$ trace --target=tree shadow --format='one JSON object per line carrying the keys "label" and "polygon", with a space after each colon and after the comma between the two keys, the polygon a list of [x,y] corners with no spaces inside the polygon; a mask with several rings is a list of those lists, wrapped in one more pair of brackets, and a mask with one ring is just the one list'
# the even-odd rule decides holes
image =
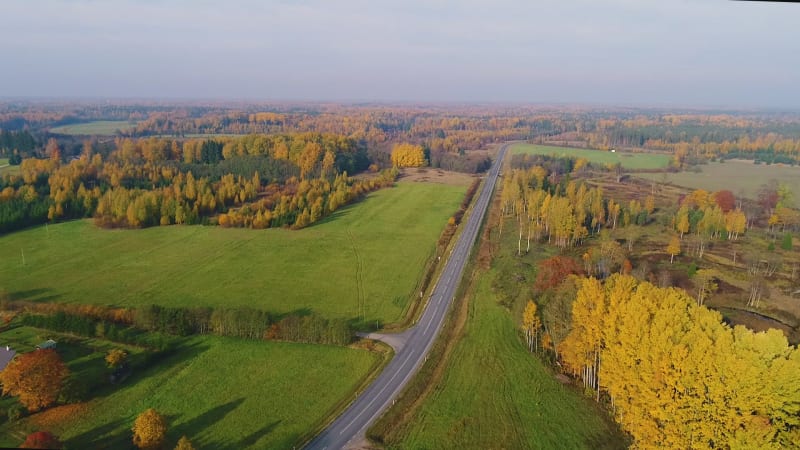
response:
{"label": "tree shadow", "polygon": [[282,421],[279,420],[269,424],[245,437],[238,442],[233,448],[239,449],[246,448],[253,446],[262,438],[272,432]]}
{"label": "tree shadow", "polygon": [[[183,435],[187,436],[193,443],[199,447],[208,448],[222,448],[220,442],[209,442],[199,437],[202,431],[209,428],[226,417],[231,412],[237,408],[245,401],[244,397],[239,399],[217,406],[193,418],[186,422],[176,426],[170,430],[170,434],[175,437],[176,441]],[[170,417],[170,422],[174,421],[175,417]]]}
{"label": "tree shadow", "polygon": [[21,290],[8,293],[7,298],[12,301],[17,301],[24,300],[34,302],[49,302],[58,299],[63,295],[57,294],[44,295],[52,292],[52,289],[48,288],[34,288],[36,289]]}
{"label": "tree shadow", "polygon": [[333,213],[311,224],[307,228],[311,228],[315,227],[338,220],[350,214],[351,207],[353,204],[351,203],[346,206],[342,207]]}
{"label": "tree shadow", "polygon": [[112,421],[83,433],[77,435],[69,439],[65,442],[68,448],[89,448],[101,450],[124,449],[128,449],[133,448],[132,435],[127,426],[127,420],[121,420]]}

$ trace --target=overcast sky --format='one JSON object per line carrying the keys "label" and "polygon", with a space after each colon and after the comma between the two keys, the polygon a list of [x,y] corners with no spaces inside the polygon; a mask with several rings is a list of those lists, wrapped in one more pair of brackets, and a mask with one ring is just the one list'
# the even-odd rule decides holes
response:
{"label": "overcast sky", "polygon": [[734,2],[723,0],[531,0],[455,1],[421,0],[397,1],[362,0],[246,1],[169,0],[1,0],[0,9],[0,97],[83,97],[226,98],[264,100],[319,100],[551,102],[655,105],[800,107],[800,4]]}

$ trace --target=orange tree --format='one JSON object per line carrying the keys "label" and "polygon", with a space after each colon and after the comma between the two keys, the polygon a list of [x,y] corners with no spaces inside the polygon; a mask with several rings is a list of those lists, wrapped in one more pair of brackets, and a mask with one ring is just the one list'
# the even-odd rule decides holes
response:
{"label": "orange tree", "polygon": [[30,411],[35,411],[52,405],[56,400],[63,387],[65,379],[70,375],[68,369],[54,349],[43,349],[23,354],[10,363],[0,374],[3,395],[19,396],[19,402]]}

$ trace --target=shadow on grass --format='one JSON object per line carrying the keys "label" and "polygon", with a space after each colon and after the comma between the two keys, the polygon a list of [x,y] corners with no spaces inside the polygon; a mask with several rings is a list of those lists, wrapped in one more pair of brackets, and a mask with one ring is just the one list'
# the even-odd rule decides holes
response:
{"label": "shadow on grass", "polygon": [[[84,400],[89,400],[96,397],[103,397],[112,393],[117,390],[129,388],[146,379],[172,367],[183,364],[208,350],[210,346],[199,343],[190,343],[182,342],[173,349],[148,355],[144,354],[133,355],[130,361],[132,373],[124,382],[116,385],[109,383],[108,378],[110,371],[103,369],[101,380],[96,386],[92,386]],[[96,369],[100,367],[105,362],[100,362]],[[87,364],[88,369],[91,364]]]}
{"label": "shadow on grass", "polygon": [[240,440],[236,446],[233,447],[237,449],[246,448],[253,446],[263,437],[267,435],[273,431],[281,422],[280,420],[269,424],[249,435]]}
{"label": "shadow on grass", "polygon": [[[213,448],[218,449],[227,448],[228,443],[211,441],[199,437],[203,431],[208,429],[218,422],[222,420],[231,412],[237,408],[245,401],[243,397],[238,399],[215,407],[195,417],[184,423],[174,427],[170,430],[170,434],[175,437],[176,441],[182,436],[187,436],[197,446],[203,448]],[[176,417],[171,417],[169,422],[173,422]]]}
{"label": "shadow on grass", "polygon": [[120,419],[121,420],[112,421],[83,433],[75,436],[65,442],[67,448],[89,448],[101,450],[110,449],[127,449],[134,448],[132,441],[132,433],[129,429],[129,425],[126,420]]}
{"label": "shadow on grass", "polygon": [[12,301],[16,301],[23,300],[35,302],[50,302],[60,298],[62,294],[55,294],[45,295],[52,292],[52,289],[48,288],[34,288],[36,289],[23,290],[11,292],[7,294],[7,298]]}

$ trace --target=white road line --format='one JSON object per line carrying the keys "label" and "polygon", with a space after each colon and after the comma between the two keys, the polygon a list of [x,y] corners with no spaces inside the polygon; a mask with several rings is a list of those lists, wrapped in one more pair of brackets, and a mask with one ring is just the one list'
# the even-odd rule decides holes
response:
{"label": "white road line", "polygon": [[400,373],[413,354],[414,353],[410,351],[408,356],[402,364],[395,373],[378,393],[374,397],[371,402],[366,405],[362,410],[340,433],[340,435],[344,433],[358,418],[366,412],[369,408],[380,396],[392,382],[396,376]]}

